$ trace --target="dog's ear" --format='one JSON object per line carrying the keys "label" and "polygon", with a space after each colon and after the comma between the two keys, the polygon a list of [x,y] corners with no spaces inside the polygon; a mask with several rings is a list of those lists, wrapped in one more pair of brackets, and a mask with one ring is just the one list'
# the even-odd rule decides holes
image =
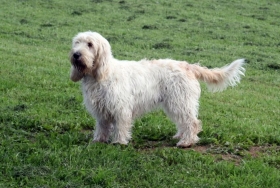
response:
{"label": "dog's ear", "polygon": [[112,55],[111,51],[111,47],[108,41],[104,38],[102,38],[101,41],[100,40],[97,48],[97,52],[95,53],[97,53],[95,61],[102,66],[107,63],[109,59],[110,59]]}
{"label": "dog's ear", "polygon": [[98,45],[96,49],[96,56],[94,64],[93,75],[95,75],[99,81],[105,78],[108,73],[108,63],[112,58],[112,56],[111,47],[109,43],[106,39],[102,37],[98,44]]}
{"label": "dog's ear", "polygon": [[84,74],[79,71],[72,65],[71,67],[70,74],[70,79],[74,82],[76,82],[82,79],[84,75]]}

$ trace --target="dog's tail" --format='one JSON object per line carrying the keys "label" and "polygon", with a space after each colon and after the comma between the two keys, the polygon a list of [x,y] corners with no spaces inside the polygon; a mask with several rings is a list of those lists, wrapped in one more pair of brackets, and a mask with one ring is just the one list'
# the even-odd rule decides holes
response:
{"label": "dog's tail", "polygon": [[240,82],[241,78],[241,76],[244,76],[245,70],[243,66],[245,62],[245,59],[239,59],[237,60],[232,62],[232,63],[221,68],[207,69],[209,68],[198,66],[200,65],[194,64],[192,66],[192,70],[194,73],[197,79],[201,80],[205,82],[206,82],[208,89],[212,92],[216,92],[225,90],[228,86],[232,86],[232,87],[236,85]]}

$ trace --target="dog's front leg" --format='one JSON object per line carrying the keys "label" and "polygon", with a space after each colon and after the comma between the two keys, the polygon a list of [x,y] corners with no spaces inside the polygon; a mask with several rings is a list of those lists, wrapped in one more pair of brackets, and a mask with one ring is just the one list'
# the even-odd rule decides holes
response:
{"label": "dog's front leg", "polygon": [[97,120],[95,129],[94,134],[93,142],[108,142],[110,134],[110,129],[111,131],[112,124],[111,122],[107,120],[101,119],[102,120]]}
{"label": "dog's front leg", "polygon": [[128,143],[131,138],[131,133],[132,123],[131,118],[127,117],[123,117],[117,120],[114,126],[114,128],[112,142],[113,143],[126,144],[124,145],[128,144]]}

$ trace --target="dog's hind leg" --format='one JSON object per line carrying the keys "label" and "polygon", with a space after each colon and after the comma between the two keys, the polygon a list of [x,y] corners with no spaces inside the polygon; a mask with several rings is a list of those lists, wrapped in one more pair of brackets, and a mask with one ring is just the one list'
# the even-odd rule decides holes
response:
{"label": "dog's hind leg", "polygon": [[177,129],[177,132],[173,138],[178,139],[180,139],[178,143],[177,144],[178,147],[188,147],[198,142],[200,138],[196,135],[202,130],[200,121],[197,119],[198,115],[199,100],[200,90],[195,91],[197,92],[189,92],[188,95],[184,94],[181,94],[184,92],[177,92],[178,97],[174,96],[169,96],[168,101],[167,99],[164,103],[164,109],[166,113],[170,118],[176,125]]}
{"label": "dog's hind leg", "polygon": [[179,142],[177,144],[178,147],[188,147],[198,142],[199,141],[199,137],[196,135],[202,130],[200,121],[198,119],[194,118],[189,118],[185,123],[177,125],[179,130],[178,129],[178,133],[175,135],[180,139]]}
{"label": "dog's hind leg", "polygon": [[173,137],[175,139],[179,139],[179,141],[177,144],[178,147],[188,147],[198,142],[199,140],[199,136],[198,138],[197,134],[202,131],[201,123],[200,120],[198,120],[196,116],[189,112],[190,113],[186,113],[179,112],[175,113],[167,113],[168,115],[173,121],[176,124],[177,132]]}

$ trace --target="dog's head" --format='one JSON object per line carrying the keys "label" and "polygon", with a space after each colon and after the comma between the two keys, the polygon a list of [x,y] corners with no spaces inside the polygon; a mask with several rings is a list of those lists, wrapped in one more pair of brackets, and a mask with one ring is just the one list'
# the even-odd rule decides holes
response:
{"label": "dog's head", "polygon": [[106,65],[106,64],[112,56],[111,53],[111,48],[109,42],[103,37],[98,33],[89,31],[85,32],[79,33],[73,38],[72,47],[70,54],[70,60],[72,65],[71,72],[71,78],[73,81],[77,81],[81,79],[84,75],[88,74],[97,77],[98,75],[98,69]]}

